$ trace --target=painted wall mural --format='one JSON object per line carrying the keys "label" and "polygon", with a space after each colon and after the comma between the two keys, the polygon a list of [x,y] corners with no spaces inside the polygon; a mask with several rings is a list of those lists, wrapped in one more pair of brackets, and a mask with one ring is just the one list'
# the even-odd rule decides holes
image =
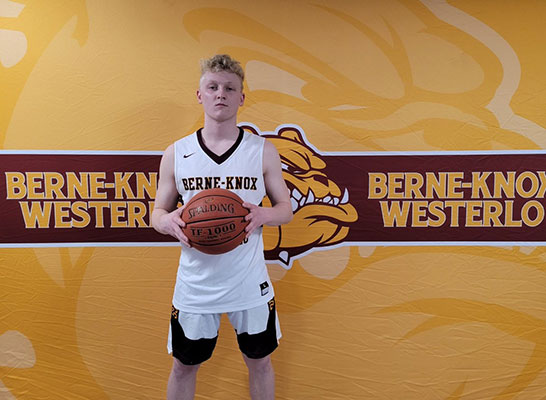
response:
{"label": "painted wall mural", "polygon": [[[164,399],[171,358],[165,353],[171,298],[180,247],[148,227],[161,153],[169,144],[203,125],[201,108],[195,99],[201,58],[225,51],[241,61],[246,71],[246,102],[239,115],[241,126],[272,141],[280,152],[295,214],[292,224],[265,230],[265,245],[283,331],[281,345],[274,355],[278,399],[503,399],[543,399],[546,385],[546,297],[545,202],[546,182],[546,75],[544,58],[546,3],[531,1],[411,0],[281,1],[94,1],[53,0],[45,2],[0,0],[0,399]],[[246,370],[226,318],[214,357],[202,367],[198,380],[198,399],[246,398]]]}

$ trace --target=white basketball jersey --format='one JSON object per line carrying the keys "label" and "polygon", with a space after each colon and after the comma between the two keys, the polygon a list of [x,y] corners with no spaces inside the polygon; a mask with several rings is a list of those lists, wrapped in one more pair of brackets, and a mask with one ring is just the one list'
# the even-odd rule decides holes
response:
{"label": "white basketball jersey", "polygon": [[[257,228],[245,243],[228,252],[218,255],[207,255],[193,248],[182,248],[173,299],[173,305],[182,311],[197,313],[220,313],[244,310],[266,303],[273,297],[273,288],[267,272],[263,250],[262,228]],[[238,140],[225,154],[219,156],[211,152],[205,145],[201,136],[201,130],[179,140],[174,144],[175,164],[174,172],[177,188],[185,205],[194,195],[203,190],[217,187],[229,190],[235,193],[244,201],[259,205],[265,196],[265,186],[263,178],[263,151],[265,138],[240,130]]]}

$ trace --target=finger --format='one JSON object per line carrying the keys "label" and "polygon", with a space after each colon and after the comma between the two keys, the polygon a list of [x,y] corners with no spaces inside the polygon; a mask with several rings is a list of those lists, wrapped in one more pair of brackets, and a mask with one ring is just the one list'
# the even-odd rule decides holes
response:
{"label": "finger", "polygon": [[185,223],[182,219],[181,216],[182,210],[183,212],[183,207],[181,207],[173,211],[172,216],[173,214],[173,219],[177,225],[182,226],[180,227],[185,227]]}
{"label": "finger", "polygon": [[176,229],[175,236],[181,244],[187,245],[186,246],[190,247],[188,238],[184,235],[182,231],[178,229],[177,231]]}
{"label": "finger", "polygon": [[170,225],[169,228],[172,233],[171,235],[175,237],[175,238],[179,240],[183,237],[185,237],[184,232],[183,234],[182,228],[185,226],[181,226],[177,220],[175,220],[175,222]]}
{"label": "finger", "polygon": [[250,227],[248,225],[247,227],[248,230],[244,229],[247,231],[246,232],[245,239],[248,239],[253,232],[254,230],[254,229],[252,226],[249,230],[248,228]]}
{"label": "finger", "polygon": [[175,211],[178,215],[180,215],[183,211],[185,207],[186,206],[182,206],[175,210]]}
{"label": "finger", "polygon": [[187,225],[186,224],[181,218],[175,218],[174,220],[175,224],[181,227],[182,228],[183,228]]}
{"label": "finger", "polygon": [[172,229],[172,231],[171,236],[172,236],[178,240],[181,241],[182,239],[182,235],[181,231],[180,231],[176,229]]}
{"label": "finger", "polygon": [[192,247],[190,242],[186,235],[185,235],[183,231],[180,231],[181,241],[182,242],[187,246],[190,247]]}
{"label": "finger", "polygon": [[245,227],[245,231],[249,234],[255,229],[255,225],[251,223],[250,223]]}
{"label": "finger", "polygon": [[257,207],[254,204],[246,202],[243,202],[242,205],[243,207],[248,209],[251,210],[255,207]]}
{"label": "finger", "polygon": [[190,242],[189,241],[186,237],[182,237],[180,240],[180,242],[184,245],[189,248],[192,247]]}

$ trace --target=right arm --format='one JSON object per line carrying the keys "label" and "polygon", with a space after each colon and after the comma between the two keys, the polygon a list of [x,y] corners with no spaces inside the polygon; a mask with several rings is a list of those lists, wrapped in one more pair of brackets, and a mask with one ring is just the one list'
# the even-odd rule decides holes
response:
{"label": "right arm", "polygon": [[177,208],[179,194],[176,185],[174,173],[174,145],[170,145],[165,151],[161,160],[159,174],[159,181],[152,216],[152,226],[159,233],[171,235],[189,247],[190,245],[187,238],[183,233],[181,228],[186,225],[181,218],[181,214],[184,207]]}

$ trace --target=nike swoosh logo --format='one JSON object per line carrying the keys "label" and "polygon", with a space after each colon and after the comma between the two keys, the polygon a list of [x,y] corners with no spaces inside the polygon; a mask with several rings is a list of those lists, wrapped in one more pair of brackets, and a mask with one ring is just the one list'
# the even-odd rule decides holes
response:
{"label": "nike swoosh logo", "polygon": [[196,153],[191,153],[189,154],[185,154],[184,153],[183,158],[187,158],[195,154]]}

